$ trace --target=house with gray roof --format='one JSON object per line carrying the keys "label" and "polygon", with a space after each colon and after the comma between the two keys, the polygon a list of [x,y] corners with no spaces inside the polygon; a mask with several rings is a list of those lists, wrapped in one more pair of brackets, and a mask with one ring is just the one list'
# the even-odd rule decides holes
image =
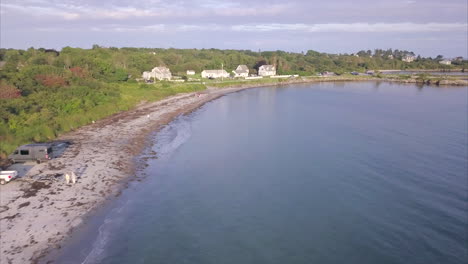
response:
{"label": "house with gray roof", "polygon": [[144,74],[141,76],[147,81],[151,80],[151,78],[153,78],[161,81],[162,80],[171,80],[172,76],[171,72],[170,71],[167,67],[154,67],[151,72],[146,71],[142,73]]}
{"label": "house with gray roof", "polygon": [[229,77],[229,73],[224,70],[203,70],[201,73],[202,78],[227,78]]}
{"label": "house with gray roof", "polygon": [[276,67],[273,65],[263,65],[259,67],[258,74],[260,76],[272,76],[276,75]]}
{"label": "house with gray roof", "polygon": [[249,73],[249,70],[247,66],[245,65],[240,65],[236,68],[237,69],[233,71],[234,75],[234,77],[248,77]]}

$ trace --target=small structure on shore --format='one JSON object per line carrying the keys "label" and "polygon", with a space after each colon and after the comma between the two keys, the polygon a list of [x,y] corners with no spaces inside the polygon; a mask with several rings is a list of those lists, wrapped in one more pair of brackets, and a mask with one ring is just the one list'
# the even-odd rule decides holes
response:
{"label": "small structure on shore", "polygon": [[147,81],[151,80],[151,78],[153,78],[161,81],[162,80],[171,80],[172,76],[171,72],[170,71],[167,67],[154,67],[151,72],[146,71],[144,72],[143,73],[142,78]]}
{"label": "small structure on shore", "polygon": [[240,65],[232,72],[234,73],[234,77],[244,77],[244,78],[249,76],[249,68],[245,65]]}
{"label": "small structure on shore", "polygon": [[195,75],[195,71],[193,70],[187,70],[186,73],[188,75]]}
{"label": "small structure on shore", "polygon": [[259,67],[258,74],[260,76],[272,76],[276,75],[276,67],[273,65],[263,65]]}
{"label": "small structure on shore", "polygon": [[407,62],[409,63],[414,61],[415,60],[415,56],[409,55],[405,55],[402,59],[402,61]]}
{"label": "small structure on shore", "polygon": [[446,65],[451,65],[451,61],[446,59],[438,62],[441,64]]}
{"label": "small structure on shore", "polygon": [[202,78],[227,78],[229,77],[229,73],[222,69],[223,70],[203,70],[201,74]]}
{"label": "small structure on shore", "polygon": [[333,72],[331,72],[325,71],[321,73],[321,76],[326,77],[332,76],[336,76],[337,75]]}

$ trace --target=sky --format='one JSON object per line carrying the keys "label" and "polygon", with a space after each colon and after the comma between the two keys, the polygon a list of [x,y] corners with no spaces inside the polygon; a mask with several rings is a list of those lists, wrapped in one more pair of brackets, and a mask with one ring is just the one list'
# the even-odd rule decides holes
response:
{"label": "sky", "polygon": [[0,0],[0,47],[26,49],[30,47],[59,49],[66,46],[88,48],[94,44],[117,47],[246,49],[255,51],[280,50],[295,52],[311,50],[330,53],[353,53],[360,50],[389,48],[412,51],[425,57],[441,55],[447,58],[458,56],[468,57],[468,0],[357,0],[349,1],[327,0],[271,0],[267,1],[227,0],[148,0],[142,1],[124,0]]}

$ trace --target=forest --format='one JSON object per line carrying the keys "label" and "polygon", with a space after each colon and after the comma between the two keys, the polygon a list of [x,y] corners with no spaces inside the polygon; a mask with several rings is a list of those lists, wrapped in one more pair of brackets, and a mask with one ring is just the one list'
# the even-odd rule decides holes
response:
{"label": "forest", "polygon": [[150,85],[137,82],[143,71],[148,71],[157,66],[167,66],[175,76],[184,77],[186,70],[194,70],[198,73],[205,69],[220,69],[222,64],[229,73],[240,64],[246,64],[254,73],[259,66],[266,64],[276,64],[278,74],[314,75],[324,71],[330,71],[340,74],[353,71],[363,72],[367,70],[399,69],[464,69],[468,67],[467,60],[454,61],[451,65],[443,65],[438,62],[444,57],[428,58],[417,56],[414,62],[408,63],[401,61],[402,57],[415,54],[409,51],[389,50],[360,51],[354,54],[328,54],[310,50],[304,53],[296,53],[280,51],[223,50],[213,49],[175,49],[102,47],[94,44],[91,49],[66,47],[58,51],[53,49],[31,48],[26,50],[10,49],[0,49],[0,158],[4,158],[19,145],[31,142],[38,142],[52,140],[60,134],[121,111],[130,109],[142,101],[158,100],[182,92],[188,92],[206,89],[201,83],[181,83],[159,82]]}

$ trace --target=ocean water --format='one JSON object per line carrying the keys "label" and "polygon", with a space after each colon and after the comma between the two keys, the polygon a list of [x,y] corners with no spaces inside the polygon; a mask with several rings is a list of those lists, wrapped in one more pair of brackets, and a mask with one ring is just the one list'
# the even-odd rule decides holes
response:
{"label": "ocean water", "polygon": [[422,71],[386,71],[381,74],[398,74],[407,75],[420,74],[437,75],[456,76],[468,76],[468,72],[454,71],[447,72],[439,71],[428,71],[430,72]]}
{"label": "ocean water", "polygon": [[142,180],[134,183],[106,209],[91,219],[90,224],[65,247],[56,261],[62,263],[368,263],[421,263],[468,264],[468,189],[467,160],[468,156],[467,88],[449,88],[368,82],[350,83],[325,83],[251,89],[228,95],[209,103],[190,115],[180,117],[154,136],[158,143],[149,149],[157,152],[157,159],[148,159],[148,166],[141,172]]}

